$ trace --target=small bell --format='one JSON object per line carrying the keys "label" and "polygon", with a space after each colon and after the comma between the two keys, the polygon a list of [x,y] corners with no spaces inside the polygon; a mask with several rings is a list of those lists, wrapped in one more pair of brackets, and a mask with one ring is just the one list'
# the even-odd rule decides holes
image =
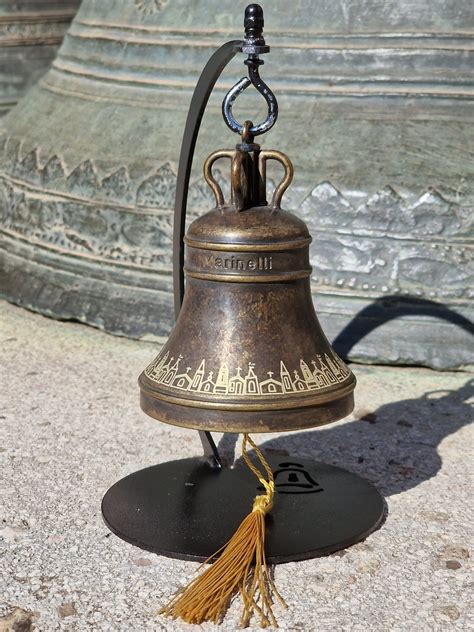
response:
{"label": "small bell", "polygon": [[[310,289],[309,245],[311,238],[304,222],[280,207],[281,197],[292,179],[293,169],[287,156],[276,151],[261,150],[248,133],[253,124],[248,123],[241,143],[233,150],[220,150],[208,157],[203,175],[216,196],[216,208],[192,223],[186,236],[186,292],[177,323],[162,351],[140,376],[141,406],[146,413],[164,422],[202,430],[226,432],[260,432],[294,430],[329,423],[349,414],[353,408],[354,376],[330,346],[322,331],[313,307]],[[224,157],[231,160],[231,201],[226,203],[211,170],[215,161]],[[285,174],[269,205],[265,201],[266,163],[274,159],[284,167]]]}
{"label": "small bell", "polygon": [[[192,222],[185,238],[186,250],[185,268],[186,290],[177,323],[162,351],[140,376],[141,404],[144,411],[160,421],[201,430],[227,432],[259,432],[295,430],[329,423],[349,414],[353,408],[354,376],[328,343],[315,314],[310,289],[309,245],[311,240],[306,224],[294,215],[280,208],[281,198],[292,180],[293,166],[287,156],[275,150],[263,150],[254,142],[252,122],[247,121],[242,132],[242,142],[233,150],[220,150],[210,155],[204,166],[204,176],[216,199],[216,208]],[[226,202],[212,171],[213,164],[220,158],[229,158],[231,167],[231,200]],[[271,159],[284,167],[284,177],[275,189],[270,205],[266,201],[266,165]]]}
{"label": "small bell", "polygon": [[[201,75],[188,116],[180,162],[175,217],[175,287],[178,316],[176,325],[160,353],[139,377],[142,410],[159,421],[200,431],[207,458],[167,462],[128,476],[109,490],[103,501],[103,516],[113,531],[134,544],[167,555],[213,562],[159,612],[191,623],[220,622],[233,596],[239,593],[243,603],[241,626],[247,626],[253,614],[260,616],[260,626],[277,625],[272,602],[284,603],[272,580],[267,563],[304,559],[343,548],[363,538],[382,520],[383,500],[373,487],[355,475],[335,467],[293,457],[286,459],[265,456],[247,433],[301,430],[329,423],[347,416],[353,409],[354,375],[331,347],[318,322],[310,293],[309,232],[305,222],[281,208],[282,198],[294,176],[291,160],[280,151],[261,149],[254,137],[272,128],[279,113],[276,98],[259,75],[260,55],[269,51],[262,34],[263,12],[257,4],[246,8],[246,40],[228,43],[215,53]],[[204,163],[204,177],[215,195],[216,207],[192,222],[183,241],[187,188],[197,131],[212,86],[227,62],[238,51],[246,53],[249,77],[244,77],[229,92],[222,103],[225,123],[242,138],[235,148],[213,152]],[[267,101],[268,116],[261,124],[237,123],[231,108],[238,95],[252,84]],[[223,467],[209,431],[243,433],[242,460],[230,468]],[[226,201],[212,169],[219,159],[230,160],[230,199]],[[276,161],[283,169],[283,176],[267,203],[267,162]],[[247,452],[252,447],[257,463]]]}

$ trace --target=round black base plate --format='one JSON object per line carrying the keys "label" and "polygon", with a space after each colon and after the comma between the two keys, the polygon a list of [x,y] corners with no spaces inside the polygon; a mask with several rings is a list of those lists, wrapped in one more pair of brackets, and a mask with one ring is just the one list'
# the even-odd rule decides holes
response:
{"label": "round black base plate", "polygon": [[[102,512],[107,526],[119,537],[141,548],[175,558],[204,561],[224,545],[231,537],[244,517],[250,512],[255,495],[263,492],[254,476],[243,462],[239,462],[232,468],[213,469],[204,458],[191,458],[156,465],[134,473],[119,481],[108,490],[103,499]],[[379,525],[383,517],[384,505],[382,497],[371,484],[354,474],[334,466],[296,458],[280,457],[268,458],[275,475],[276,490],[274,507],[266,519],[266,552],[269,563],[279,563],[300,560],[324,555],[349,546],[364,538]]]}

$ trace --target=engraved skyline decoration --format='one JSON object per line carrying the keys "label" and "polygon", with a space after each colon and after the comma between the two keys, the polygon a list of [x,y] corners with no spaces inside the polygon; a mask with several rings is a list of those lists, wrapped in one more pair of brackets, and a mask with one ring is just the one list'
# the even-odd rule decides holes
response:
{"label": "engraved skyline decoration", "polygon": [[230,395],[234,397],[252,397],[305,392],[319,390],[344,381],[350,374],[350,370],[336,355],[320,354],[308,363],[300,359],[299,369],[289,370],[281,359],[279,375],[269,370],[264,379],[255,373],[255,363],[249,361],[245,375],[243,368],[237,365],[231,373],[227,364],[223,363],[217,371],[208,369],[206,360],[202,359],[197,369],[187,366],[183,372],[183,356],[171,357],[169,351],[164,356],[159,355],[145,370],[145,374],[154,382],[171,388],[189,392],[204,393],[219,395]]}

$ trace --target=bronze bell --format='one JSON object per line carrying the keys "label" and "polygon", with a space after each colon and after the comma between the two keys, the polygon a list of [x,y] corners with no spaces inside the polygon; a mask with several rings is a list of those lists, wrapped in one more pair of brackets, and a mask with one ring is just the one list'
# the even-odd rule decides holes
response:
{"label": "bronze bell", "polygon": [[[285,154],[272,150],[261,150],[259,145],[253,142],[252,124],[249,120],[244,126],[241,143],[233,150],[220,150],[210,155],[204,164],[204,176],[216,199],[216,207],[192,223],[185,237],[186,253],[185,265],[186,291],[176,325],[162,351],[140,376],[141,407],[149,415],[163,422],[201,430],[225,432],[253,432],[286,431],[312,427],[332,422],[348,415],[353,408],[354,375],[332,349],[321,328],[314,309],[310,289],[309,245],[311,238],[306,224],[290,212],[281,209],[281,200],[293,177],[293,165]],[[214,163],[223,157],[231,160],[231,200],[227,204],[212,171]],[[275,189],[270,205],[266,200],[266,164],[270,159],[278,162],[284,167],[284,177]]]}

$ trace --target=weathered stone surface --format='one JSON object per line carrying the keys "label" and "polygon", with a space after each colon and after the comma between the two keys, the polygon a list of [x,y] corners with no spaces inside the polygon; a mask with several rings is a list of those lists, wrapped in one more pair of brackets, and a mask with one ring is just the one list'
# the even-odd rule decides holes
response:
{"label": "weathered stone surface", "polygon": [[[350,351],[360,361],[423,364],[439,368],[462,366],[473,362],[469,320],[471,316],[473,187],[472,64],[465,28],[472,18],[470,4],[457,0],[455,10],[438,0],[429,10],[422,0],[408,3],[346,0],[341,3],[321,2],[317,12],[301,1],[290,11],[273,5],[267,9],[267,36],[274,49],[264,65],[264,75],[280,98],[281,117],[265,144],[287,151],[295,163],[297,177],[284,205],[308,221],[312,234],[313,289],[322,323],[334,339],[359,312],[351,331],[356,338],[369,329],[373,332]],[[84,0],[52,69],[28,97],[0,125],[0,213],[2,217],[0,291],[11,300],[56,317],[77,319],[127,336],[164,338],[172,326],[171,273],[172,213],[180,139],[191,93],[203,64],[217,44],[239,35],[244,3],[196,2],[190,12],[185,5],[162,1],[98,3]],[[204,155],[218,147],[235,143],[219,115],[220,98],[242,69],[236,60],[218,85],[203,122],[190,193],[190,218],[208,209],[213,201],[199,174]],[[259,109],[260,101],[249,99],[250,106]]]}

